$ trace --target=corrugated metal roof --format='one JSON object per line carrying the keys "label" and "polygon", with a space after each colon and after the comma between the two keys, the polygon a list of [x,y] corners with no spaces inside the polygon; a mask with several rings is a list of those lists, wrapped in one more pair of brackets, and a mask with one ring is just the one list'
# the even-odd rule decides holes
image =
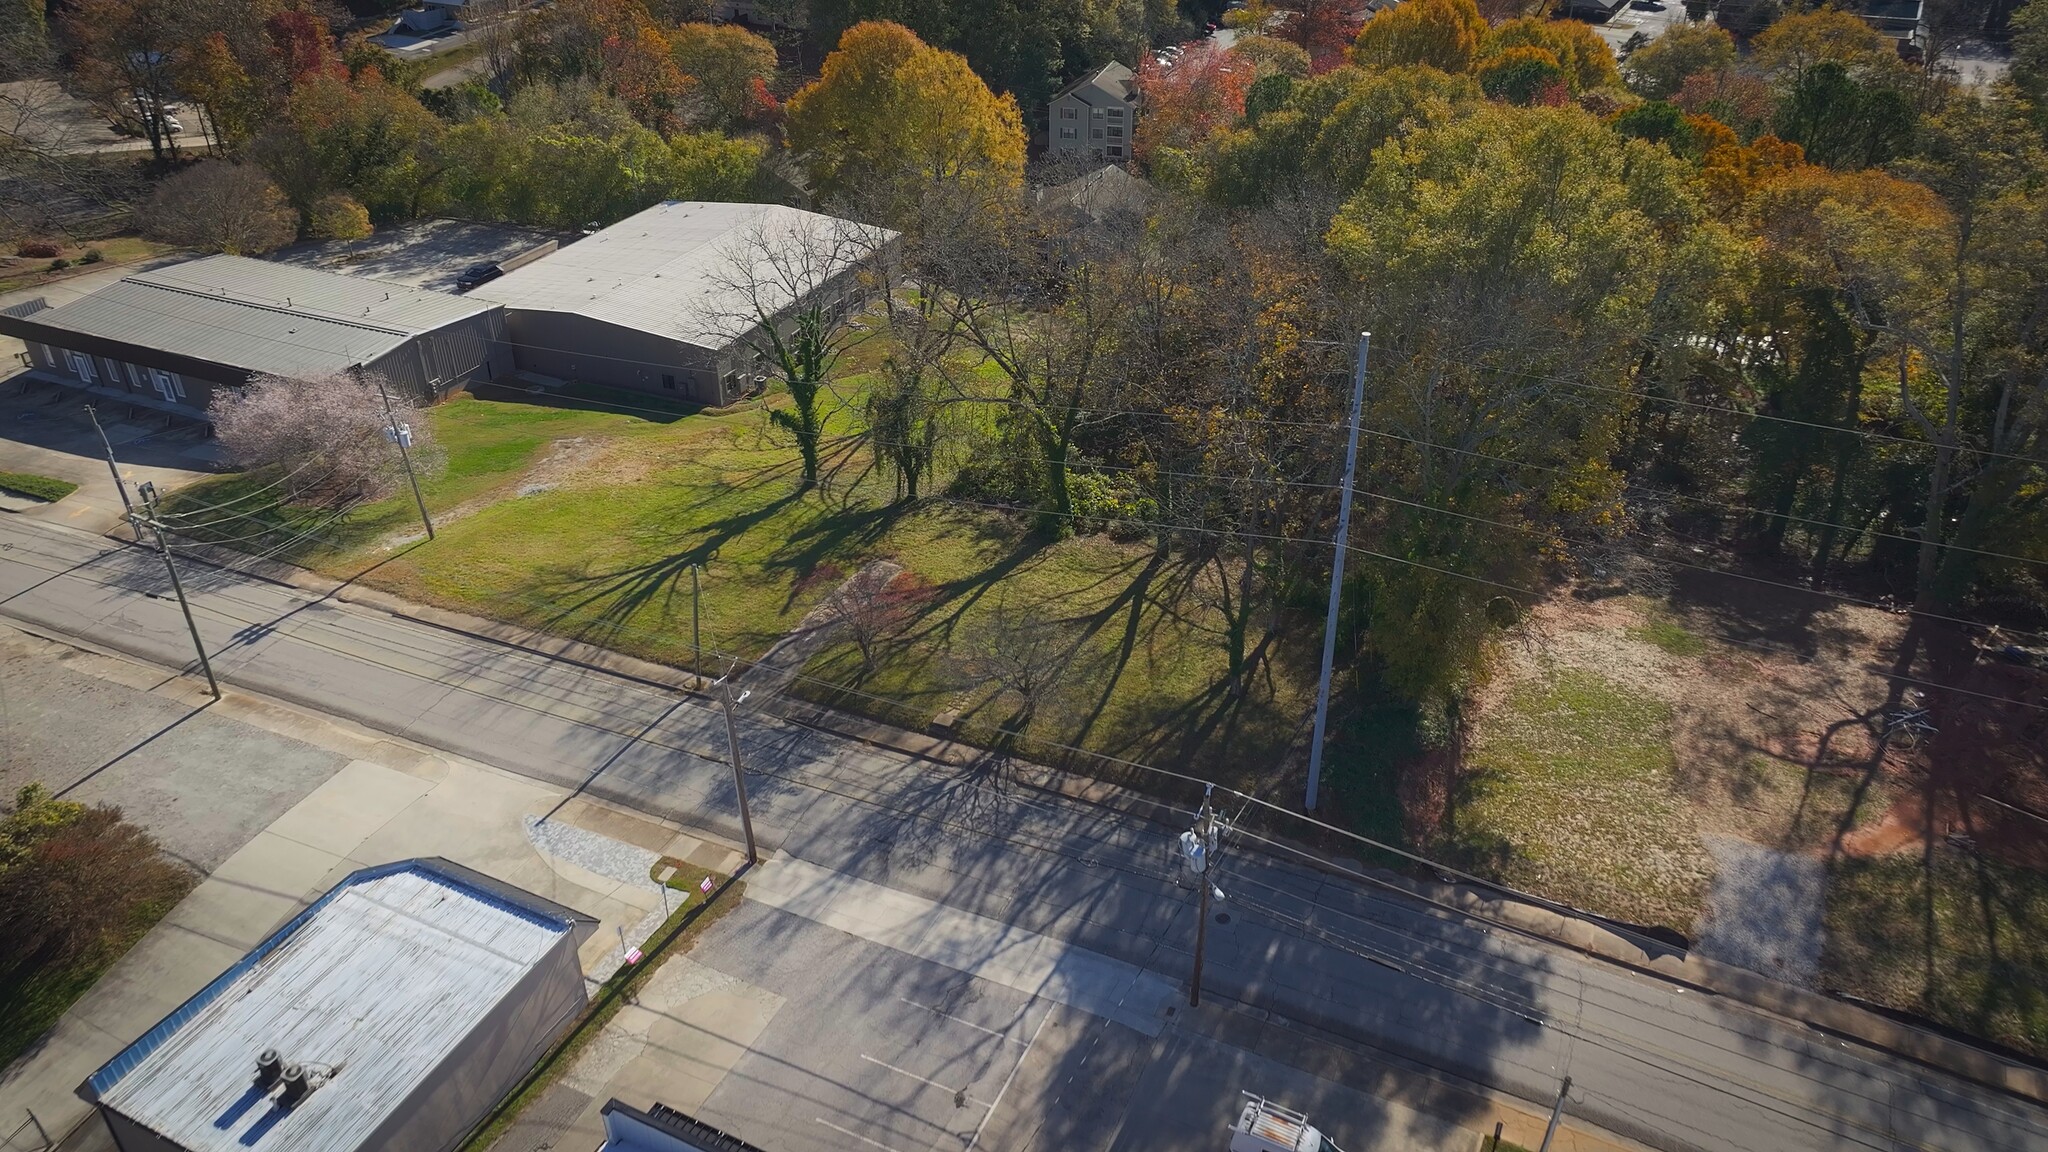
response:
{"label": "corrugated metal roof", "polygon": [[222,255],[140,272],[78,300],[32,316],[37,325],[114,340],[256,372],[299,375],[338,370],[370,362],[419,335],[492,309],[496,305],[452,295],[265,261]]}
{"label": "corrugated metal roof", "polygon": [[[659,204],[470,291],[467,298],[497,301],[512,309],[574,313],[714,350],[727,346],[746,328],[738,319],[751,311],[749,300],[731,284],[737,256],[752,248],[755,231],[772,239],[816,235],[828,243],[859,231],[880,242],[897,234],[782,205],[676,201]],[[769,293],[765,301],[771,314],[793,302],[789,293]]]}
{"label": "corrugated metal roof", "polygon": [[[357,872],[90,1080],[99,1101],[192,1152],[235,1152],[266,1148],[308,1152],[354,1152],[575,925],[543,906],[527,907],[421,860]],[[262,1049],[275,1047],[286,1063],[302,1063],[318,1085],[294,1109],[282,1111],[254,1087],[255,1059]]]}

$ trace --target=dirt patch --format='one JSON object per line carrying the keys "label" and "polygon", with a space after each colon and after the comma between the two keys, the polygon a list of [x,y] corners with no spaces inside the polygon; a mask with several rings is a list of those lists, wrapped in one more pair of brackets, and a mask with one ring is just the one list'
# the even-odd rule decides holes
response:
{"label": "dirt patch", "polygon": [[[653,468],[651,462],[634,472],[628,465],[607,476],[600,469],[610,446],[581,436],[554,440],[547,454],[517,478],[516,486],[508,484],[445,509],[434,510],[433,517],[437,528],[474,514],[511,496],[531,496],[565,486],[592,486],[602,483],[629,483],[642,478]],[[390,552],[425,539],[424,528],[408,528],[388,534],[374,545],[379,551]]]}

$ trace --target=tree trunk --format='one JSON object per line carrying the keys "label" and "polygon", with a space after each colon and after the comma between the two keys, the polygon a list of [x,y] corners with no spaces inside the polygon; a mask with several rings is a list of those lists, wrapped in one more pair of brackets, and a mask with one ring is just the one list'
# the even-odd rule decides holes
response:
{"label": "tree trunk", "polygon": [[1836,541],[1839,521],[1845,503],[1847,478],[1858,438],[1854,434],[1858,422],[1863,385],[1862,374],[1866,360],[1867,349],[1858,353],[1853,362],[1853,370],[1842,422],[1843,431],[1839,435],[1830,496],[1814,558],[1813,575],[1816,581],[1825,578]]}

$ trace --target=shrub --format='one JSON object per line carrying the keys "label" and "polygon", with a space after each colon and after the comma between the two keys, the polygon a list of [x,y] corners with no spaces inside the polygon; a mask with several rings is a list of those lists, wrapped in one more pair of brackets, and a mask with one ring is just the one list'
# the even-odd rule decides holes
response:
{"label": "shrub", "polygon": [[[154,839],[140,827],[126,821],[116,807],[85,807],[26,795],[21,798],[37,800],[41,810],[30,818],[25,829],[9,829],[13,861],[0,871],[0,921],[9,925],[0,949],[0,968],[13,972],[90,959],[131,942],[138,930],[159,917],[192,887],[193,876],[163,855]],[[19,804],[7,823],[13,824],[24,806]]]}
{"label": "shrub", "polygon": [[88,265],[102,263],[105,259],[104,251],[96,247],[88,247],[84,251],[79,261],[80,264]]}
{"label": "shrub", "polygon": [[48,268],[53,271],[66,269],[72,266],[72,262],[68,259],[60,257],[52,261]]}
{"label": "shrub", "polygon": [[45,241],[31,241],[22,243],[16,247],[16,254],[22,257],[40,259],[54,258],[60,255],[61,249],[57,244]]}

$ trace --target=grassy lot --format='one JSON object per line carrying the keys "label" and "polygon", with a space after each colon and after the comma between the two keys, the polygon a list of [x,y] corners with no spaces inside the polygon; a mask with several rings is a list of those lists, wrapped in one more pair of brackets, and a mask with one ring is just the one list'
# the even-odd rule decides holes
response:
{"label": "grassy lot", "polygon": [[1453,848],[1469,865],[1511,884],[1614,917],[1690,929],[1711,872],[1690,808],[1674,787],[1669,705],[1585,669],[1561,668],[1519,684],[1474,738],[1450,836]]}
{"label": "grassy lot", "polygon": [[70,482],[35,474],[0,471],[0,490],[17,495],[52,502],[60,500],[74,492],[78,486]]}
{"label": "grassy lot", "polygon": [[[792,690],[921,728],[943,710],[959,711],[965,732],[991,740],[1002,725],[1023,731],[1019,750],[1052,757],[1066,743],[1120,756],[1183,764],[1194,758],[1247,784],[1280,771],[1280,757],[1309,701],[1299,652],[1265,668],[1241,700],[1224,691],[1223,631],[1206,576],[1142,543],[1093,536],[1053,541],[1033,533],[1024,518],[937,500],[902,506],[865,451],[846,442],[864,381],[856,355],[831,410],[825,485],[801,491],[795,451],[753,410],[727,412],[605,411],[612,398],[595,393],[559,400],[572,408],[462,397],[429,411],[448,466],[424,488],[440,537],[416,548],[417,517],[407,490],[355,511],[339,524],[284,549],[286,557],[336,576],[354,576],[413,599],[545,629],[680,666],[690,664],[690,566],[702,565],[702,636],[706,652],[758,657],[864,563],[890,557],[910,568],[922,609],[885,639],[870,670],[850,643],[820,651]],[[182,492],[179,508],[226,540],[267,522],[275,531],[252,542],[265,551],[323,523],[327,512],[273,508],[252,516],[225,502],[252,495],[274,477],[236,476]],[[1031,708],[984,667],[1004,631],[1020,628],[1057,639],[1043,654],[1059,674]],[[227,521],[204,505],[234,510]]]}
{"label": "grassy lot", "polygon": [[1831,870],[1824,972],[1831,988],[1913,1010],[1946,1024],[2035,1054],[2048,1054],[2048,876],[1944,849],[1935,851],[1930,868],[1919,852],[1873,859],[1837,859]]}
{"label": "grassy lot", "polygon": [[[9,292],[46,283],[85,271],[147,259],[174,250],[171,246],[133,236],[120,236],[78,245],[65,245],[57,258],[23,259],[0,273],[0,292]],[[90,264],[80,263],[89,248],[99,251],[103,259]],[[67,261],[69,267],[52,271],[51,266],[58,258]]]}

